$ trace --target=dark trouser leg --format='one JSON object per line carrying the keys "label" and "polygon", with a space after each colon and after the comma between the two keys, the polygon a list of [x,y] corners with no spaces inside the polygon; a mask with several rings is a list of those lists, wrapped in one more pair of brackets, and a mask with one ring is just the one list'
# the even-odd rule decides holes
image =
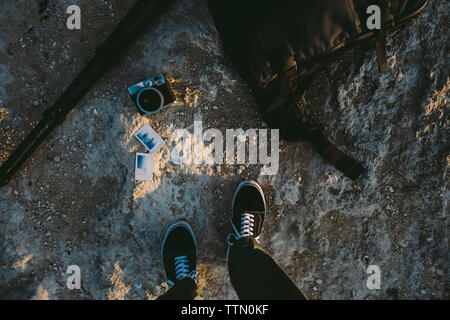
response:
{"label": "dark trouser leg", "polygon": [[197,286],[194,280],[190,278],[187,278],[182,280],[177,281],[174,286],[169,289],[166,293],[161,296],[156,299],[158,300],[194,300],[197,295]]}
{"label": "dark trouser leg", "polygon": [[244,300],[283,299],[298,299],[302,300],[306,299],[300,290],[273,259],[269,255],[264,252],[255,239],[251,238],[243,238],[236,241],[230,249],[228,261],[229,272],[232,284],[239,298]]}

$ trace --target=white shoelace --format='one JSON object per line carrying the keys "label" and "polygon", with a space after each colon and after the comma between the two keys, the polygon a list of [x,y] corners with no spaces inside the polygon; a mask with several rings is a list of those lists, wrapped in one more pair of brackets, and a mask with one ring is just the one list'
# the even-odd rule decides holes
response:
{"label": "white shoelace", "polygon": [[242,214],[241,219],[240,230],[238,231],[233,222],[231,218],[230,217],[230,221],[234,231],[234,233],[229,234],[227,238],[227,241],[230,246],[234,244],[231,240],[231,237],[235,237],[235,241],[245,237],[252,237],[254,233],[253,234],[254,226],[254,215],[249,213],[246,213]]}
{"label": "white shoelace", "polygon": [[[180,256],[174,258],[175,270],[176,280],[181,280],[186,278],[190,278],[196,281],[200,275],[200,273],[197,269],[192,271],[190,271],[189,260],[188,262],[187,256]],[[168,279],[167,283],[170,289],[174,284],[175,283],[169,280]]]}

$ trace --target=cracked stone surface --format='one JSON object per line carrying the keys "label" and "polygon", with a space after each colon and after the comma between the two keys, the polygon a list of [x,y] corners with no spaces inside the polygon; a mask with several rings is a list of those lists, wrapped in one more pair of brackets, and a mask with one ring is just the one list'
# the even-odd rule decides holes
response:
{"label": "cracked stone surface", "polygon": [[[302,104],[306,118],[322,125],[328,138],[346,152],[364,163],[368,173],[354,183],[328,164],[305,142],[281,142],[279,172],[272,176],[261,176],[259,165],[175,165],[170,158],[172,133],[178,128],[193,130],[194,120],[202,120],[204,130],[215,127],[225,134],[227,129],[266,128],[246,84],[241,80],[224,53],[205,1],[179,0],[157,25],[148,29],[116,65],[92,88],[67,119],[35,153],[9,185],[0,189],[0,299],[153,299],[165,291],[165,276],[160,256],[161,243],[166,229],[177,220],[188,220],[197,235],[200,276],[199,283],[203,299],[237,299],[230,283],[226,263],[226,240],[232,195],[241,179],[256,179],[265,191],[269,210],[261,242],[310,299],[448,299],[448,218],[450,146],[449,141],[449,80],[448,2],[432,0],[419,18],[388,39],[389,70],[379,75],[374,51],[354,52],[344,56],[317,75]],[[0,6],[0,162],[4,161],[87,62],[135,1],[78,1],[82,11],[82,30],[70,31],[65,26],[68,0],[2,0]],[[156,115],[140,117],[126,91],[126,87],[159,72],[166,74],[176,93],[177,102]],[[135,153],[146,151],[132,135],[145,123],[150,124],[168,143],[156,154],[154,182],[134,181]],[[82,276],[82,290],[68,290],[66,268],[71,265],[79,265]],[[378,265],[382,273],[381,290],[369,290],[366,285],[368,265]]]}

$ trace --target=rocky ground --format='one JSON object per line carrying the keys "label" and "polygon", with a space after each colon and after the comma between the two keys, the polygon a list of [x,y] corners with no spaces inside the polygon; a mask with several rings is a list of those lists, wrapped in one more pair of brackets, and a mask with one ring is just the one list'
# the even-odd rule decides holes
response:
{"label": "rocky ground", "polygon": [[[191,222],[197,236],[201,277],[199,281],[203,299],[236,299],[226,268],[226,239],[232,194],[241,179],[258,180],[266,193],[269,211],[261,242],[310,299],[449,299],[448,272],[449,129],[448,2],[431,0],[424,13],[407,28],[390,37],[388,42],[389,70],[379,75],[374,52],[348,54],[318,75],[303,101],[306,117],[323,125],[329,138],[343,150],[364,163],[368,173],[354,183],[328,164],[305,142],[282,142],[280,146],[280,168],[277,175],[262,176],[258,165],[175,165],[170,158],[172,133],[178,128],[192,129],[194,120],[202,120],[204,128],[231,129],[265,128],[249,90],[226,58],[205,1],[179,0],[155,27],[149,29],[127,53],[124,58],[99,81],[78,105],[66,121],[31,158],[10,185],[0,189],[0,299],[152,299],[165,291],[165,276],[160,257],[160,247],[166,228],[179,219]],[[0,0],[0,161],[4,161],[86,63],[135,1]],[[126,91],[126,87],[158,72],[165,72],[177,94],[177,103],[154,116],[140,117]],[[154,182],[134,181],[135,152],[145,152],[133,135],[144,123],[149,123],[168,143],[156,154]],[[66,8],[75,1],[82,9],[82,30],[71,31],[66,28]],[[66,268],[71,265],[79,265],[82,276],[82,290],[68,290]],[[366,267],[378,264],[382,273],[381,290],[368,290]]]}

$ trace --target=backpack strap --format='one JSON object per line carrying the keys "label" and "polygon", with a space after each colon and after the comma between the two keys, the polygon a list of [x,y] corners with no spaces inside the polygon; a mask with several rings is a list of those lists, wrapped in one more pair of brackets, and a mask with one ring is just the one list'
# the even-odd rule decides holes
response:
{"label": "backpack strap", "polygon": [[292,55],[286,59],[284,65],[283,70],[283,74],[287,81],[288,86],[293,90],[295,90],[297,86],[296,84],[293,80],[296,75],[297,75],[298,67],[297,63],[294,56]]}
{"label": "backpack strap", "polygon": [[[302,76],[295,58],[294,53],[289,44],[285,43],[272,52],[272,61],[282,61],[281,65],[276,66],[282,76],[279,77],[280,89],[280,93],[278,98],[273,101],[271,106],[266,111],[273,122],[272,124],[280,128],[282,136],[290,138],[287,140],[296,140],[300,137],[310,142],[312,147],[328,162],[334,166],[352,180],[356,180],[364,171],[363,167],[358,161],[347,155],[327,140],[322,133],[320,128],[312,124],[303,122],[299,113],[297,97],[303,96],[313,80],[313,75]],[[276,114],[281,115],[282,118],[273,117]],[[286,110],[282,113],[280,109]]]}
{"label": "backpack strap", "polygon": [[[360,175],[365,171],[360,162],[346,154],[330,143],[328,139],[324,136],[320,127],[302,120],[301,113],[299,109],[298,101],[294,94],[286,92],[286,95],[280,95],[265,111],[265,117],[271,127],[280,128],[280,135],[291,141],[295,141],[301,138],[306,141],[309,141],[312,147],[322,158],[335,167],[352,180],[357,180]],[[301,96],[312,81],[313,77],[310,74],[299,86],[297,95]]]}
{"label": "backpack strap", "polygon": [[362,32],[361,21],[358,15],[354,1],[355,0],[347,0],[349,6],[352,13],[356,29],[359,32],[357,33],[361,33]]}
{"label": "backpack strap", "polygon": [[355,181],[364,171],[364,169],[360,163],[340,150],[326,139],[319,128],[314,128],[309,131],[308,136],[310,142],[312,146],[322,157],[345,175],[351,179]]}
{"label": "backpack strap", "polygon": [[376,51],[379,70],[381,72],[382,72],[386,71],[387,67],[386,39],[387,31],[384,29],[377,31],[376,40],[375,38],[376,46]]}
{"label": "backpack strap", "polygon": [[[376,50],[380,72],[384,72],[387,68],[386,47],[386,37],[394,28],[404,23],[421,12],[427,4],[428,0],[413,1],[407,0],[389,0],[378,3],[382,9],[382,14],[383,28],[376,33],[375,34]],[[405,11],[410,3],[417,4],[409,9],[406,14]]]}
{"label": "backpack strap", "polygon": [[277,78],[281,79],[281,85],[282,89],[286,89],[288,91],[295,91],[297,88],[297,84],[294,80],[298,75],[298,70],[299,70],[295,55],[295,53],[290,44],[284,41],[279,46],[271,50],[268,56],[271,65],[278,74]]}

